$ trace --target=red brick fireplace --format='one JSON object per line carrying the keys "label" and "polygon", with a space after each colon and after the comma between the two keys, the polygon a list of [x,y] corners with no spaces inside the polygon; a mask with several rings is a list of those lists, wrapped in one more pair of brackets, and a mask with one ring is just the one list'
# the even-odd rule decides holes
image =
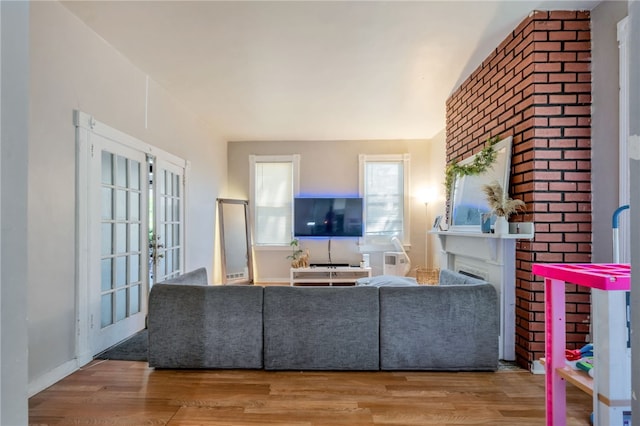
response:
{"label": "red brick fireplace", "polygon": [[[546,262],[588,263],[591,259],[591,92],[590,13],[581,11],[536,11],[524,20],[461,85],[447,101],[446,138],[447,162],[462,159],[481,150],[489,136],[513,136],[513,151],[510,190],[511,197],[523,199],[527,205],[527,211],[511,220],[535,222],[535,240],[518,242],[516,248],[516,360],[521,367],[530,368],[533,362],[544,355],[544,317],[543,284],[540,278],[532,275],[532,264]],[[582,346],[588,338],[590,305],[589,293],[567,285],[567,345]]]}

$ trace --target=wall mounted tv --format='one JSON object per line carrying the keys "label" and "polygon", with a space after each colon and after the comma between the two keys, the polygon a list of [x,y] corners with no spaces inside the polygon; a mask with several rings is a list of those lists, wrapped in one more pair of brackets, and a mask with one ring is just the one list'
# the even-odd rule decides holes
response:
{"label": "wall mounted tv", "polygon": [[294,199],[294,237],[361,237],[363,233],[363,198],[351,197],[302,197]]}

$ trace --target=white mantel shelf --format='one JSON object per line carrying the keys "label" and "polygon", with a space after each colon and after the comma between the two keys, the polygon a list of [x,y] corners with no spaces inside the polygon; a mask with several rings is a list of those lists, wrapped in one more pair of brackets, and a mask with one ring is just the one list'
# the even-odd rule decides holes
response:
{"label": "white mantel shelf", "polygon": [[444,236],[452,235],[459,236],[480,238],[499,239],[534,239],[534,233],[512,233],[506,234],[484,233],[475,232],[453,231],[429,231],[430,234],[441,235],[446,235]]}
{"label": "white mantel shelf", "polygon": [[515,262],[516,240],[534,239],[534,224],[530,222],[519,223],[510,223],[510,234],[503,234],[485,233],[460,230],[437,231],[433,230],[428,233],[437,236],[440,243],[440,267],[461,272],[484,279],[495,286],[500,302],[500,332],[499,351],[500,359],[511,361],[515,359]]}
{"label": "white mantel shelf", "polygon": [[485,233],[468,231],[449,230],[445,231],[429,231],[429,234],[437,235],[439,237],[442,247],[446,251],[456,251],[453,247],[458,242],[464,241],[468,244],[467,238],[479,239],[483,239],[489,254],[488,261],[497,261],[499,256],[499,241],[504,240],[533,239],[535,235],[534,230],[534,224],[531,222],[520,222],[518,223],[509,223],[510,233],[506,234]]}
{"label": "white mantel shelf", "polygon": [[440,235],[456,235],[468,237],[503,239],[534,239],[534,224],[531,222],[517,222],[515,223],[509,223],[509,228],[510,232],[507,234],[486,233],[470,231],[460,231],[456,230],[438,231],[433,230],[428,232],[431,234]]}

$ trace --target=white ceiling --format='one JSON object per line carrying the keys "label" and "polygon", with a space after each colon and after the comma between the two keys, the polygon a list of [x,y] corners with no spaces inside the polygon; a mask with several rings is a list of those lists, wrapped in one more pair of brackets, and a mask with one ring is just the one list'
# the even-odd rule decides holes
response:
{"label": "white ceiling", "polygon": [[226,140],[315,140],[416,139],[430,138],[445,127],[445,102],[448,96],[515,27],[533,10],[556,10],[591,9],[600,2],[592,0],[567,0],[545,1],[514,0],[510,1],[333,1],[304,1],[292,2],[270,1],[139,1],[64,1],[65,6],[136,65],[219,131]]}

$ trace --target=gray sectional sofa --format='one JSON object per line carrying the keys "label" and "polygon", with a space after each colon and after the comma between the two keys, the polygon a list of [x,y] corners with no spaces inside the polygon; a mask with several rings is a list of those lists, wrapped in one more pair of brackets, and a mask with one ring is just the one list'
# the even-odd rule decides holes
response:
{"label": "gray sectional sofa", "polygon": [[202,268],[166,282],[154,284],[149,297],[149,365],[158,368],[264,369],[277,370],[497,370],[499,318],[497,295],[493,285],[447,270],[441,271],[440,286],[394,285],[393,277],[387,277],[388,285],[379,285],[380,280],[353,287],[318,287],[207,285],[206,270]]}

